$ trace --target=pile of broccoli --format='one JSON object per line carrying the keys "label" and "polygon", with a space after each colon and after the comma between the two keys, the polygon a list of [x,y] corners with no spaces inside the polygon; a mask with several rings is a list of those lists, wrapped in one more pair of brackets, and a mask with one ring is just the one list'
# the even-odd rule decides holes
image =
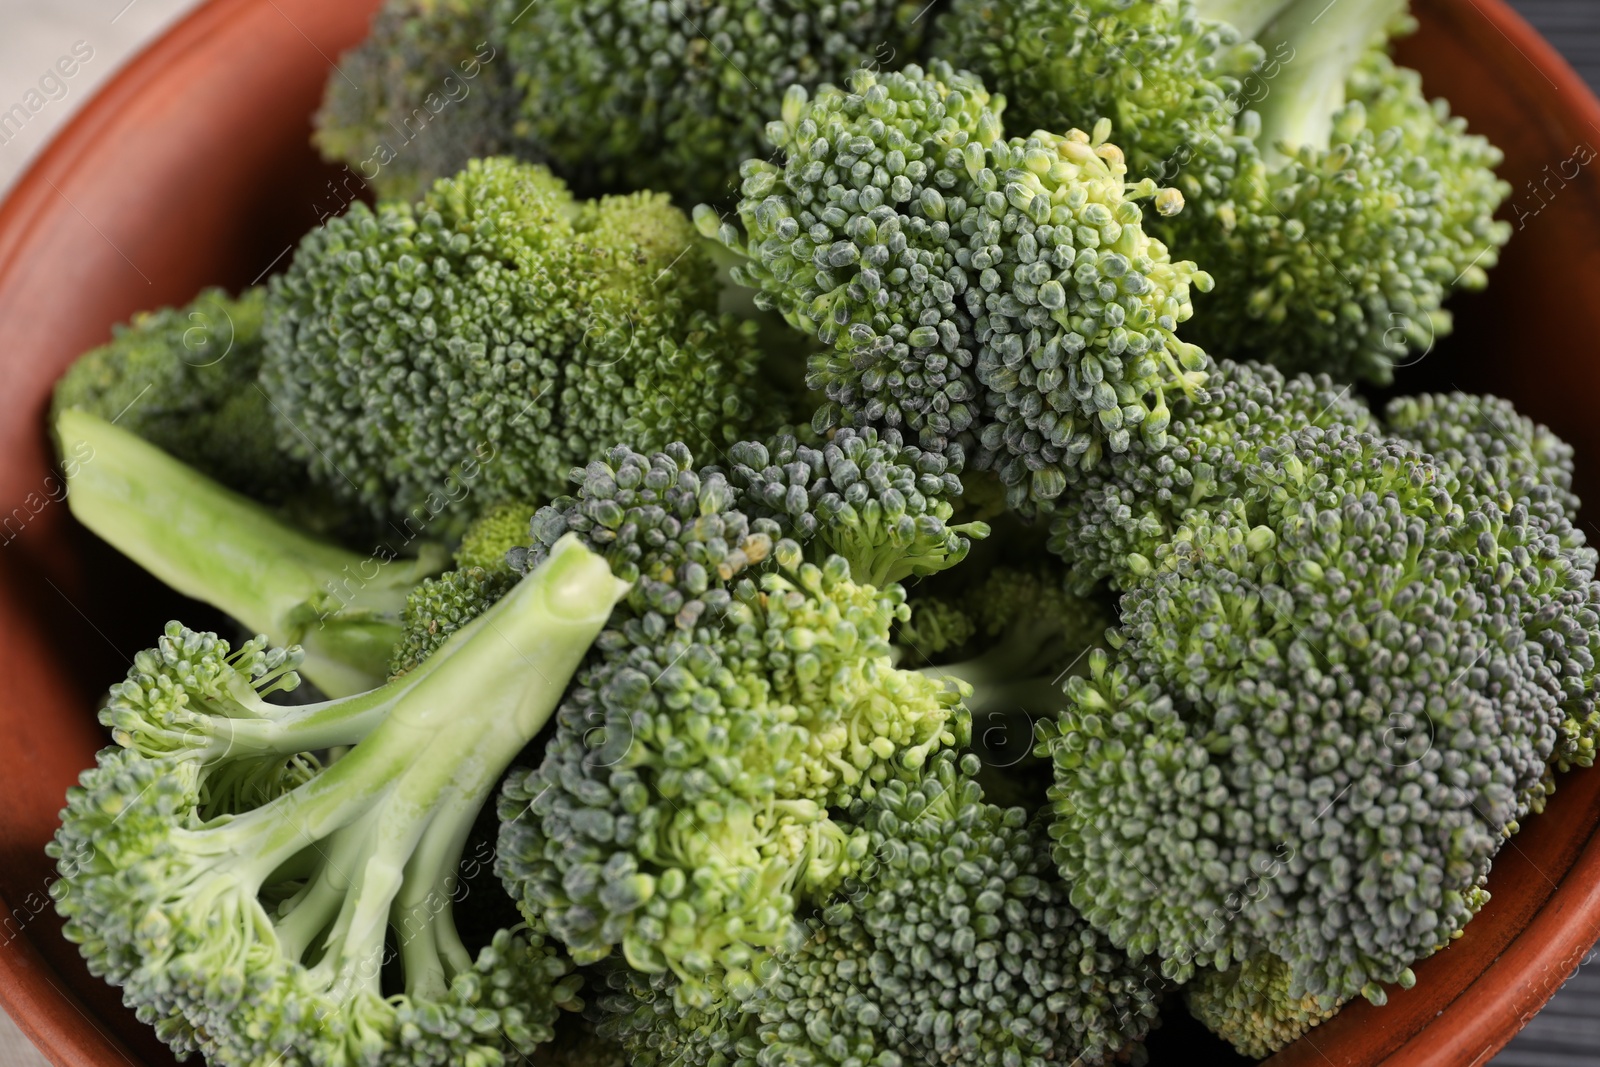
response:
{"label": "pile of broccoli", "polygon": [[542,1063],[684,1067],[1139,1064],[1160,1018],[1184,1010],[1247,1056],[1267,1057],[1360,996],[1380,1006],[1482,909],[1494,856],[1573,768],[1591,766],[1600,729],[1600,560],[1578,525],[1571,448],[1500,398],[1403,392],[1376,410],[1363,395],[1447,332],[1450,290],[1483,286],[1501,244],[1499,156],[1388,56],[1387,40],[1412,28],[1399,0],[963,0],[948,4],[391,0],[328,89],[315,140],[381,192],[322,223],[265,285],[139,316],[62,377],[50,416],[77,519],[170,587],[225,614],[217,633],[169,622],[99,708],[111,742],[69,795],[53,850],[66,936],[174,1050],[225,1067]]}

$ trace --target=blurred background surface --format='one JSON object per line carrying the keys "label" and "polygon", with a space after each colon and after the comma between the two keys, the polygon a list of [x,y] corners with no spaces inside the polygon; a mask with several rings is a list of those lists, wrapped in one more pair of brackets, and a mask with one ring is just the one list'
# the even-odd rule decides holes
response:
{"label": "blurred background surface", "polygon": [[[10,185],[66,119],[141,46],[198,4],[199,0],[0,0],[0,114],[22,101],[31,109],[40,97],[44,101],[21,128],[0,127],[0,195]],[[1495,1067],[1593,1067],[1600,1062],[1600,966],[1593,951],[1556,997],[1493,1062]],[[1600,92],[1600,0],[1510,0],[1568,59],[1593,88]],[[47,1062],[6,1017],[0,1015],[0,1067],[47,1067]],[[65,79],[52,70],[62,56],[74,57],[75,74]]]}

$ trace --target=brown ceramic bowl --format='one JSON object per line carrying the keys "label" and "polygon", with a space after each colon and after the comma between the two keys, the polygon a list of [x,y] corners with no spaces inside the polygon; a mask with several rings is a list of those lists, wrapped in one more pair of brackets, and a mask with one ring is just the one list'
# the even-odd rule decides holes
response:
{"label": "brown ceramic bowl", "polygon": [[[19,183],[0,215],[0,608],[0,1002],[56,1064],[89,1067],[171,1063],[170,1054],[120,1005],[117,993],[88,975],[48,904],[53,867],[44,855],[65,791],[105,741],[92,712],[95,700],[166,617],[206,620],[77,528],[63,503],[42,420],[52,383],[69,361],[139,309],[185,301],[207,284],[240,288],[282,265],[298,236],[349,200],[344,177],[319,163],[308,145],[309,125],[333,59],[362,36],[376,0],[213,0],[138,58],[88,105]],[[1517,189],[1506,215],[1520,227],[1487,293],[1456,301],[1457,332],[1402,376],[1401,388],[1459,387],[1505,394],[1577,446],[1582,496],[1600,501],[1600,422],[1591,409],[1600,389],[1600,194],[1600,106],[1555,52],[1499,0],[1415,0],[1423,28],[1402,50],[1428,86],[1507,151],[1504,173]],[[1416,989],[1393,992],[1385,1009],[1358,1003],[1274,1058],[1274,1065],[1471,1065],[1487,1061],[1551,995],[1600,933],[1600,770],[1568,774],[1550,806],[1503,850],[1491,879],[1492,901],[1456,944],[1418,967]],[[1176,1011],[1152,1047],[1154,1065],[1235,1060]]]}

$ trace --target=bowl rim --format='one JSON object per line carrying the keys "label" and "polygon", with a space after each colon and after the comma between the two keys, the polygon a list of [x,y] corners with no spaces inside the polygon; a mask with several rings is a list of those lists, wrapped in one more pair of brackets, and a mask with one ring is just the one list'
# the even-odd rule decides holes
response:
{"label": "bowl rim", "polygon": [[[1505,948],[1420,1029],[1406,1036],[1383,1062],[1391,1067],[1471,1067],[1485,1062],[1509,1042],[1558,989],[1600,938],[1600,828],[1591,827],[1582,848],[1558,883]],[[0,201],[0,288],[26,266],[27,251],[47,213],[43,208],[95,147],[102,131],[115,124],[128,104],[165,79],[184,53],[207,47],[209,41],[259,8],[260,0],[205,0],[129,57],[53,135]],[[105,1030],[27,936],[18,935],[0,953],[0,1004],[37,1049],[54,1064],[82,1067],[133,1062],[122,1042]],[[1504,0],[1466,0],[1467,4],[1552,85],[1576,119],[1600,132],[1600,101],[1556,49]],[[1336,1062],[1315,1044],[1316,1030],[1266,1062],[1273,1064]],[[12,919],[11,906],[0,896],[0,919]],[[76,1026],[61,1004],[69,1005],[87,1026]]]}

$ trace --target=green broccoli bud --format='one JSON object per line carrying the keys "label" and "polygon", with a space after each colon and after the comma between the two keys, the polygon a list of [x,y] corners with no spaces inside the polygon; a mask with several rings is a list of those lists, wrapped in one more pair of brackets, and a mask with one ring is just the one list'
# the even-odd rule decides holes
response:
{"label": "green broccoli bud", "polygon": [[56,385],[50,417],[52,424],[69,408],[84,411],[114,423],[157,446],[229,488],[268,503],[279,504],[304,490],[305,471],[278,450],[272,412],[256,381],[262,361],[262,322],[266,289],[254,287],[235,300],[219,289],[206,290],[187,306],[137,314],[129,324],[116,326],[112,342],[81,355]]}
{"label": "green broccoli bud", "polygon": [[958,649],[972,639],[977,631],[977,625],[960,602],[936,596],[918,596],[909,600],[910,615],[896,630],[895,643],[925,660]]}
{"label": "green broccoli bud", "polygon": [[1187,198],[1189,210],[1150,225],[1156,234],[1215,274],[1216,293],[1201,303],[1191,337],[1211,351],[1380,383],[1451,328],[1443,302],[1454,288],[1480,289],[1511,229],[1492,217],[1510,189],[1492,173],[1502,155],[1439,103],[1425,99],[1417,73],[1395,66],[1383,50],[1387,36],[1408,31],[1404,0],[1359,0],[1330,7],[1315,0],[1210,0],[1146,3],[1136,0],[956,0],[935,51],[975,72],[1022,111],[1027,124],[1053,130],[1111,120],[1135,176],[1171,184]]}
{"label": "green broccoli bud", "polygon": [[1191,1013],[1214,1033],[1231,1043],[1240,1053],[1253,1059],[1264,1059],[1337,1013],[1339,1005],[1323,1008],[1313,996],[1293,997],[1289,995],[1290,970],[1272,955],[1248,958],[1226,971],[1205,971],[1185,989],[1185,999]]}
{"label": "green broccoli bud", "polygon": [[324,157],[352,167],[386,199],[418,198],[437,180],[462,170],[471,159],[503,155],[530,157],[533,148],[517,129],[518,101],[511,66],[498,45],[490,4],[480,0],[388,0],[375,15],[369,35],[361,44],[343,54],[328,80],[313,139]]}
{"label": "green broccoli bud", "polygon": [[785,435],[767,443],[744,441],[729,448],[731,484],[738,490],[741,509],[754,517],[771,519],[808,548],[815,563],[835,554],[846,558],[855,582],[878,586],[933,574],[961,563],[974,540],[988,536],[988,524],[977,522],[952,525],[953,501],[963,490],[957,471],[942,455],[905,444],[897,431],[839,430],[821,447],[806,446]]}
{"label": "green broccoli bud", "polygon": [[[1289,968],[1287,998],[1316,997],[1322,1009],[1359,994],[1381,1003],[1384,982],[1410,982],[1410,966],[1448,942],[1483,904],[1482,882],[1499,847],[1551,788],[1551,763],[1593,742],[1593,724],[1574,727],[1560,636],[1594,612],[1594,553],[1558,559],[1558,540],[1530,521],[1528,507],[1483,490],[1492,465],[1462,474],[1404,441],[1333,426],[1301,428],[1262,444],[1241,496],[1191,513],[1123,595],[1113,657],[1093,653],[1090,677],[1068,682],[1068,710],[1040,747],[1053,759],[1056,858],[1090,921],[1129,951],[1154,956],[1175,981],[1269,952]],[[1529,547],[1537,543],[1556,561],[1544,567]]]}
{"label": "green broccoli bud", "polygon": [[871,800],[858,801],[850,813],[871,844],[871,856],[816,908],[750,989],[728,992],[710,1008],[676,1009],[669,979],[616,974],[598,998],[603,1030],[615,1036],[642,1064],[755,1065],[798,1063],[951,1064],[1074,1062],[1095,1066],[1138,1055],[1138,1044],[1156,1021],[1157,977],[1116,950],[1079,915],[1047,859],[1043,829],[1020,809],[989,805],[975,780],[977,758],[954,759],[948,752],[934,760],[920,780],[891,782]]}
{"label": "green broccoli bud", "polygon": [[273,279],[268,305],[263,383],[278,413],[280,440],[331,492],[386,519],[452,534],[495,503],[556,495],[569,469],[619,439],[652,448],[677,439],[720,445],[737,439],[754,416],[752,330],[716,314],[715,271],[686,220],[659,195],[644,194],[581,205],[544,169],[499,159],[474,162],[457,177],[439,182],[418,204],[359,205],[305,237],[290,271]]}
{"label": "green broccoli bud", "polygon": [[490,508],[468,527],[456,549],[454,558],[457,566],[463,568],[477,567],[487,570],[508,570],[507,554],[514,548],[528,544],[530,524],[540,505],[519,501],[509,501]]}
{"label": "green broccoli bud", "polygon": [[[746,161],[739,213],[746,237],[705,210],[696,211],[702,230],[748,257],[734,278],[755,289],[791,323],[830,346],[811,361],[810,385],[828,396],[816,426],[880,426],[916,434],[921,447],[959,459],[965,441],[977,444],[976,466],[997,469],[1017,509],[1050,503],[1064,490],[1069,469],[1093,466],[1104,451],[1124,452],[1136,435],[1160,446],[1167,422],[1166,396],[1202,399],[1207,357],[1172,333],[1190,314],[1189,288],[1209,289],[1210,278],[1144,234],[1138,200],[1158,195],[1154,182],[1128,184],[1120,150],[1104,142],[1108,127],[1004,140],[999,107],[975,78],[938,62],[891,75],[858,70],[846,89],[792,90],[768,133],[784,162]],[[1169,210],[1182,202],[1167,195],[1158,202]]]}
{"label": "green broccoli bud", "polygon": [[499,567],[463,566],[423,580],[407,593],[400,619],[400,634],[392,650],[388,664],[388,677],[397,678],[417,668],[433,655],[454,633],[470,623],[510,591],[519,577],[503,564]]}
{"label": "green broccoli bud", "polygon": [[522,92],[522,117],[533,143],[567,174],[606,190],[648,187],[667,190],[689,202],[726,200],[740,161],[761,153],[764,118],[776,112],[788,88],[844,81],[856,67],[913,55],[923,29],[921,4],[884,0],[850,3],[820,0],[778,5],[766,0],[745,0],[731,5],[692,0],[665,6],[615,0],[546,0],[533,7],[509,1],[499,4],[499,25]]}
{"label": "green broccoli bud", "polygon": [[[457,932],[452,905],[463,844],[504,768],[541,728],[623,589],[604,563],[573,540],[420,669],[371,693],[292,708],[265,702],[265,695],[294,686],[299,650],[270,649],[258,638],[235,650],[219,639],[171,624],[157,648],[141,653],[101,714],[116,739],[70,793],[52,852],[62,873],[53,890],[69,939],[79,944],[92,972],[123,988],[125,998],[180,1057],[197,1050],[214,1064],[493,1064],[549,1040],[558,1010],[576,1008],[577,976],[538,925],[498,930],[474,956]],[[354,746],[327,766],[312,753],[337,746]]]}
{"label": "green broccoli bud", "polygon": [[68,408],[57,415],[56,432],[60,454],[76,456],[68,472],[68,505],[77,520],[176,591],[219,608],[252,632],[266,634],[273,643],[303,645],[302,671],[320,690],[336,696],[376,687],[386,676],[392,651],[402,636],[402,614],[408,593],[424,577],[441,569],[446,561],[441,548],[423,543],[416,559],[401,559],[390,553],[363,555],[306,535],[255,502],[233,492],[133,434],[84,411]]}
{"label": "green broccoli bud", "polygon": [[1148,571],[1152,559],[1183,525],[1191,509],[1210,510],[1267,489],[1250,484],[1260,451],[1290,432],[1315,426],[1364,429],[1373,422],[1364,401],[1324,376],[1286,376],[1272,367],[1220,361],[1208,384],[1210,402],[1204,406],[1183,406],[1174,416],[1167,434],[1172,444],[1160,452],[1138,445],[1074,479],[1074,492],[1063,498],[1051,525],[1050,549],[1068,563],[1072,589],[1085,594],[1106,578],[1113,589],[1125,589]]}

